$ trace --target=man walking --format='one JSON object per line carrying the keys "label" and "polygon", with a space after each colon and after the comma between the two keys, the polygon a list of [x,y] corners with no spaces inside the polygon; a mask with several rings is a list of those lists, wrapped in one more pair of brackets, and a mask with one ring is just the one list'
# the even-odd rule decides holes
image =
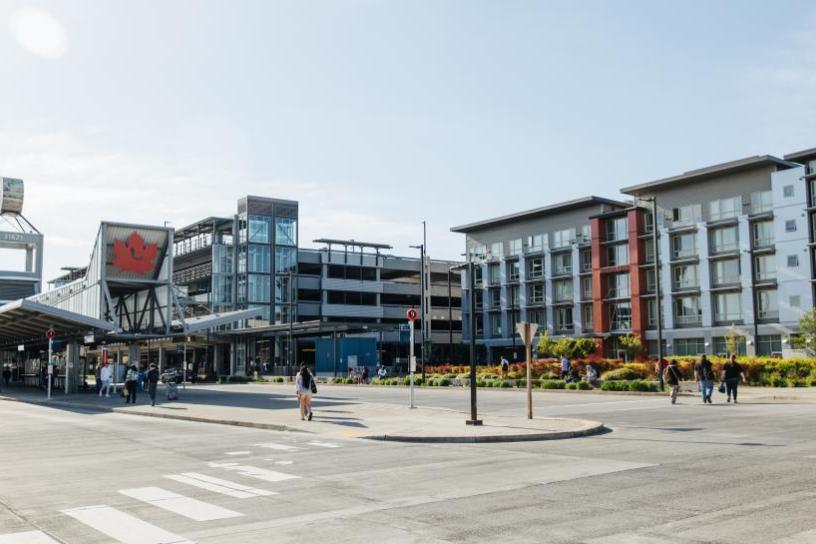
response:
{"label": "man walking", "polygon": [[151,401],[151,406],[155,406],[156,402],[156,397],[157,387],[159,380],[160,376],[156,364],[152,363],[150,365],[150,370],[147,372],[146,379],[147,388],[149,397]]}
{"label": "man walking", "polygon": [[695,378],[699,385],[702,396],[703,403],[713,403],[711,398],[713,391],[714,372],[712,363],[707,359],[706,355],[702,355],[700,362],[694,367]]}
{"label": "man walking", "polygon": [[110,398],[110,392],[112,387],[113,377],[113,373],[109,363],[105,362],[102,366],[99,372],[99,376],[102,385],[99,392],[99,396],[102,397],[104,392],[105,398]]}
{"label": "man walking", "polygon": [[664,371],[664,379],[666,384],[669,385],[671,402],[672,404],[676,404],[680,383],[682,376],[676,360],[671,360],[669,364]]}
{"label": "man walking", "polygon": [[509,362],[503,354],[500,361],[500,365],[503,379],[505,379],[508,377],[509,367]]}
{"label": "man walking", "polygon": [[570,362],[566,355],[564,355],[561,360],[561,378],[566,381],[569,377],[570,371]]}

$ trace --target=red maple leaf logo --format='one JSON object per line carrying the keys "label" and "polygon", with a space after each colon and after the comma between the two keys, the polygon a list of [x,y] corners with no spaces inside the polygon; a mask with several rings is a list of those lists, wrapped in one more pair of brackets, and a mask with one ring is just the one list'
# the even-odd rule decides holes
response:
{"label": "red maple leaf logo", "polygon": [[135,230],[126,241],[114,240],[112,265],[124,272],[132,272],[143,276],[155,268],[156,261],[158,254],[158,248],[157,244],[146,244],[143,238]]}

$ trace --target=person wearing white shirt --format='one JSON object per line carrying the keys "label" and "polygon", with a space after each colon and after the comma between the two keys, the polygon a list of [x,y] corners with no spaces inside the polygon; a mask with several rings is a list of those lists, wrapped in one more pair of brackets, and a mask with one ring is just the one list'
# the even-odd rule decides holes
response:
{"label": "person wearing white shirt", "polygon": [[113,374],[112,369],[108,363],[105,363],[100,370],[100,379],[102,383],[102,387],[100,389],[99,396],[102,397],[105,392],[105,397],[110,398],[110,392],[112,387],[113,379]]}

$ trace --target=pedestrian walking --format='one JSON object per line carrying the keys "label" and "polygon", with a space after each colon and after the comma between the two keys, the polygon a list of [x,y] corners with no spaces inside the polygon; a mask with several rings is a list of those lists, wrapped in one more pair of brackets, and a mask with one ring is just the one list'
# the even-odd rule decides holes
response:
{"label": "pedestrian walking", "polygon": [[138,389],[142,391],[146,391],[146,372],[144,368],[140,367],[138,371]]}
{"label": "pedestrian walking", "polygon": [[721,378],[726,386],[727,402],[731,402],[732,396],[734,403],[737,403],[738,386],[741,381],[746,382],[744,372],[741,366],[736,360],[736,355],[731,355],[728,362],[723,367]]}
{"label": "pedestrian walking", "polygon": [[158,383],[160,378],[160,374],[157,368],[156,364],[152,363],[149,370],[146,375],[146,381],[148,394],[151,401],[151,406],[155,406],[156,402],[156,396]]}
{"label": "pedestrian walking", "polygon": [[368,366],[364,366],[366,367],[363,367],[362,378],[362,383],[367,384],[369,380],[369,370]]}
{"label": "pedestrian walking", "polygon": [[126,389],[126,403],[136,403],[136,395],[138,379],[138,371],[135,365],[131,365],[128,369],[126,375],[125,387]]}
{"label": "pedestrian walking", "polygon": [[570,371],[570,362],[566,355],[564,355],[561,360],[560,365],[561,363],[561,378],[567,381]]}
{"label": "pedestrian walking", "polygon": [[699,388],[702,395],[702,399],[704,403],[712,404],[712,399],[714,376],[714,371],[712,363],[707,359],[706,355],[702,355],[700,361],[694,368],[695,378],[699,385]]}
{"label": "pedestrian walking", "polygon": [[101,398],[103,395],[103,392],[106,398],[110,398],[110,392],[112,387],[113,381],[113,372],[111,367],[109,363],[105,362],[99,371],[99,377],[101,382],[101,386],[98,394]]}
{"label": "pedestrian walking", "polygon": [[4,367],[2,374],[2,375],[5,385],[8,389],[9,386],[12,374],[9,366],[8,365]]}
{"label": "pedestrian walking", "polygon": [[299,402],[301,421],[307,418],[311,422],[313,415],[311,405],[312,393],[316,392],[316,388],[313,376],[307,367],[303,365],[297,375],[296,380],[296,390]]}
{"label": "pedestrian walking", "polygon": [[676,404],[677,398],[679,391],[680,382],[682,378],[682,374],[677,364],[677,360],[671,360],[669,364],[664,371],[664,381],[669,385],[671,402],[672,404]]}
{"label": "pedestrian walking", "polygon": [[380,380],[385,379],[387,375],[387,371],[384,365],[381,365],[377,373],[379,378],[382,379]]}
{"label": "pedestrian walking", "polygon": [[586,373],[585,377],[586,383],[594,387],[598,386],[598,372],[591,364],[587,364],[585,368]]}
{"label": "pedestrian walking", "polygon": [[509,362],[505,356],[502,356],[500,361],[500,365],[503,379],[505,379],[508,377],[509,367]]}

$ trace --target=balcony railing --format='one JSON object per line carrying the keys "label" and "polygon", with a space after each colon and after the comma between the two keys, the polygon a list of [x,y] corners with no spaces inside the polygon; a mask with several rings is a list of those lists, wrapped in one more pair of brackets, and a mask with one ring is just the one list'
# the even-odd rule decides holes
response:
{"label": "balcony railing", "polygon": [[631,330],[631,319],[619,319],[617,320],[612,320],[610,326],[612,330]]}
{"label": "balcony railing", "polygon": [[570,266],[568,267],[559,267],[554,270],[553,275],[555,276],[568,275],[572,274],[572,267]]}
{"label": "balcony railing", "polygon": [[760,309],[758,312],[758,319],[763,320],[779,320],[779,314],[778,310],[764,310]]}
{"label": "balcony railing", "polygon": [[676,324],[683,325],[698,325],[702,323],[702,319],[701,316],[695,315],[675,315],[674,318]]}

